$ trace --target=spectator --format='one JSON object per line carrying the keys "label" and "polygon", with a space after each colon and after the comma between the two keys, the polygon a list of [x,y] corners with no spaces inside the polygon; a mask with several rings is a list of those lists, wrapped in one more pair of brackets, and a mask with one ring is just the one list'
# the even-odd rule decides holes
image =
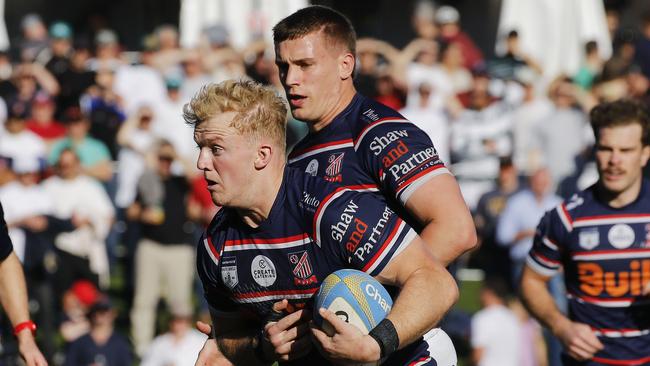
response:
{"label": "spectator", "polygon": [[53,145],[48,158],[50,165],[55,165],[60,158],[62,151],[66,149],[72,149],[80,161],[84,174],[103,182],[111,181],[113,174],[110,152],[104,143],[96,139],[89,136],[90,122],[78,107],[71,107],[66,112],[64,116],[64,120],[67,124],[67,136],[56,141]]}
{"label": "spectator", "polygon": [[43,64],[48,71],[58,80],[63,73],[67,72],[70,68],[70,59],[73,52],[72,43],[72,38],[73,34],[70,25],[64,22],[59,21],[52,24],[49,29],[50,39],[50,45],[46,52],[40,57],[38,61]]}
{"label": "spectator", "polygon": [[79,105],[79,101],[81,97],[86,91],[90,87],[95,83],[95,71],[88,70],[86,65],[90,57],[90,47],[82,42],[77,42],[71,56],[69,69],[56,76],[61,88],[60,92],[56,99],[57,111],[57,116],[60,120],[69,108]]}
{"label": "spectator", "polygon": [[488,63],[488,70],[493,77],[508,80],[515,79],[519,69],[524,68],[528,68],[535,71],[535,73],[541,74],[543,71],[540,66],[536,63],[528,56],[522,53],[519,42],[520,40],[518,32],[515,30],[511,30],[507,35],[505,45],[507,46],[504,54],[496,58]]}
{"label": "spectator", "polygon": [[26,104],[21,102],[14,102],[9,108],[9,115],[4,124],[5,133],[0,135],[0,157],[2,157],[14,160],[23,158],[34,160],[43,160],[46,155],[46,144],[39,136],[27,129],[25,120],[28,115],[28,108]]}
{"label": "spectator", "polygon": [[142,225],[142,236],[137,245],[135,260],[135,288],[134,305],[131,312],[132,330],[136,353],[142,355],[151,342],[154,333],[156,314],[156,306],[160,298],[164,296],[170,308],[180,311],[190,311],[194,270],[194,249],[191,244],[193,229],[183,208],[187,207],[187,201],[190,187],[186,177],[172,175],[171,166],[176,158],[173,146],[168,141],[162,141],[157,148],[157,160],[155,168],[144,173],[138,183],[138,194],[135,202],[129,209],[128,215],[130,219],[138,219]]}
{"label": "spectator", "polygon": [[188,50],[182,62],[183,72],[183,79],[180,89],[180,97],[183,102],[189,101],[194,94],[204,85],[213,81],[209,74],[207,74],[203,67],[201,56],[199,52],[195,50]]}
{"label": "spectator", "polygon": [[90,309],[88,315],[91,324],[89,332],[71,343],[66,353],[64,366],[92,365],[113,366],[120,366],[131,365],[133,360],[129,344],[126,338],[114,331],[114,322],[117,314],[111,303],[108,299],[102,299],[93,305]]}
{"label": "spectator", "polygon": [[445,73],[448,79],[451,83],[453,93],[458,94],[469,91],[472,87],[472,75],[463,64],[463,56],[460,43],[454,42],[447,43],[442,42],[439,50],[440,56],[441,70]]}
{"label": "spectator", "polygon": [[496,237],[496,230],[498,221],[510,197],[520,190],[518,171],[511,158],[507,157],[501,157],[499,164],[499,171],[496,188],[482,195],[479,200],[474,214],[474,218],[479,239],[481,244],[478,250],[474,252],[469,266],[481,268],[488,274],[493,277],[502,279],[509,283],[510,273],[510,262],[508,258],[508,250],[497,244]]}
{"label": "spectator", "polygon": [[90,309],[98,300],[100,295],[97,289],[93,283],[87,280],[76,280],[73,284],[63,295],[62,300],[63,320],[58,328],[64,340],[67,344],[76,340],[90,331],[90,322],[87,316]]}
{"label": "spectator", "polygon": [[511,278],[516,289],[523,267],[526,256],[531,247],[537,224],[545,212],[561,202],[561,198],[553,193],[553,185],[548,168],[540,167],[529,177],[529,187],[513,195],[507,202],[496,227],[496,239],[499,244],[509,248],[512,270]]}
{"label": "spectator", "polygon": [[173,311],[169,323],[169,328],[167,332],[155,338],[144,354],[141,364],[141,366],[166,366],[170,365],[179,366],[191,366],[195,365],[196,358],[207,338],[204,334],[192,328],[191,313],[180,311]]}
{"label": "spectator", "polygon": [[54,116],[56,107],[53,100],[46,93],[38,93],[33,101],[31,111],[31,118],[27,122],[26,127],[31,131],[43,139],[43,140],[49,148],[56,139],[64,138],[66,131],[65,126],[56,120]]}
{"label": "spectator", "polygon": [[120,46],[117,35],[112,29],[102,29],[95,35],[95,57],[90,59],[87,66],[91,71],[108,70],[116,70],[124,64],[123,60],[120,57]]}
{"label": "spectator", "polygon": [[542,334],[542,330],[538,322],[532,318],[523,305],[517,298],[512,298],[509,302],[508,306],[517,317],[520,325],[520,359],[518,365],[523,366],[544,366],[548,365],[546,344]]}
{"label": "spectator", "polygon": [[506,306],[508,293],[507,285],[499,280],[487,279],[483,284],[479,295],[482,308],[472,317],[471,330],[472,358],[475,365],[480,366],[520,366],[521,332],[519,322],[515,314]]}
{"label": "spectator", "polygon": [[599,76],[602,70],[604,62],[600,56],[597,42],[592,40],[587,42],[585,45],[585,59],[582,65],[574,77],[574,82],[584,90],[590,90],[593,84],[595,78]]}
{"label": "spectator", "polygon": [[31,62],[36,60],[42,52],[48,48],[48,36],[47,29],[40,15],[33,13],[29,13],[23,17],[20,23],[22,34],[22,38],[19,42],[19,59],[22,61]]}
{"label": "spectator", "polygon": [[70,148],[63,148],[59,155],[55,168],[56,174],[44,181],[43,185],[50,198],[54,203],[54,217],[71,220],[75,227],[74,231],[58,234],[55,240],[57,250],[58,262],[56,276],[56,286],[59,294],[70,287],[75,280],[83,278],[99,284],[104,288],[108,286],[109,282],[108,264],[105,241],[111,226],[114,215],[114,209],[108,196],[103,188],[99,183],[82,172],[80,160],[76,153]]}
{"label": "spectator", "polygon": [[575,157],[589,147],[593,142],[593,133],[589,128],[585,113],[576,106],[577,100],[576,87],[569,78],[561,77],[554,81],[549,88],[549,93],[553,106],[551,112],[543,117],[541,121],[534,130],[533,134],[534,138],[531,143],[536,154],[545,159],[542,163],[547,163],[552,179],[553,185],[557,187],[561,180],[575,172]]}
{"label": "spectator", "polygon": [[440,30],[440,38],[444,41],[448,43],[454,42],[459,44],[463,60],[464,67],[469,70],[473,70],[478,67],[483,66],[483,56],[481,52],[469,36],[461,28],[459,23],[460,15],[456,9],[451,6],[446,5],[439,8],[435,11],[435,20]]}

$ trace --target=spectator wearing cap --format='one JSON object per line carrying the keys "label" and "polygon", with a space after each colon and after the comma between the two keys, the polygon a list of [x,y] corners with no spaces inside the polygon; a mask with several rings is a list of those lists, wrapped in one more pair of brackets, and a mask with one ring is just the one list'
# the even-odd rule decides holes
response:
{"label": "spectator wearing cap", "polygon": [[189,164],[194,165],[198,154],[193,141],[193,130],[183,123],[179,123],[178,116],[178,112],[183,110],[183,106],[187,101],[182,98],[180,89],[183,84],[182,78],[166,78],[166,97],[161,105],[154,111],[156,115],[155,122],[152,126],[152,130],[157,137],[170,141],[173,145],[180,160],[185,162],[185,166]]}
{"label": "spectator wearing cap", "polygon": [[8,106],[8,117],[4,124],[5,133],[0,135],[0,157],[16,160],[22,158],[36,160],[45,158],[47,151],[46,145],[42,138],[26,128],[26,121],[29,111],[29,104],[25,102],[15,101]]}
{"label": "spectator wearing cap", "polygon": [[20,27],[22,32],[22,38],[19,42],[20,61],[32,62],[36,60],[40,53],[47,49],[49,45],[47,29],[40,15],[33,13],[29,13],[23,17],[20,23]]}
{"label": "spectator wearing cap", "polygon": [[[227,27],[222,24],[215,24],[204,29],[203,33],[208,47],[201,48],[201,58],[203,67],[212,77],[214,82],[219,82],[230,79],[237,79],[248,78],[242,54],[233,48],[230,43],[230,33]],[[248,47],[253,48],[260,48],[258,43],[253,43]],[[248,53],[248,49],[243,52]]]}
{"label": "spectator wearing cap", "polygon": [[88,314],[90,322],[90,331],[70,344],[65,356],[64,366],[94,365],[111,366],[120,366],[131,365],[133,359],[128,340],[123,336],[115,331],[114,324],[117,314],[112,304],[108,298],[102,298],[90,307]]}
{"label": "spectator wearing cap", "polygon": [[70,66],[70,58],[73,52],[72,41],[73,34],[72,29],[68,23],[60,21],[57,21],[52,24],[49,29],[50,41],[50,46],[48,54],[41,57],[38,61],[45,65],[45,67],[58,80],[62,74],[69,70]]}
{"label": "spectator wearing cap", "polygon": [[446,5],[438,8],[435,12],[435,20],[440,30],[440,38],[444,41],[450,43],[458,43],[463,57],[464,66],[469,70],[480,67],[484,62],[482,53],[467,33],[463,32],[460,26],[460,14],[454,7]]}
{"label": "spectator wearing cap", "polygon": [[124,63],[120,57],[121,50],[117,34],[112,29],[103,29],[98,31],[95,37],[95,57],[88,61],[88,67],[90,70],[97,71],[105,69],[115,71],[124,64]]}
{"label": "spectator wearing cap", "polygon": [[54,118],[56,108],[53,100],[46,93],[38,93],[32,102],[31,117],[27,122],[26,127],[41,138],[49,146],[51,146],[55,140],[65,137],[66,131],[65,126]]}
{"label": "spectator wearing cap", "polygon": [[60,219],[71,220],[75,227],[73,231],[58,234],[55,239],[57,259],[56,285],[61,293],[70,286],[76,279],[85,278],[104,287],[109,285],[109,271],[106,247],[105,241],[113,222],[114,214],[114,208],[103,186],[96,180],[84,174],[82,170],[79,158],[73,149],[68,146],[60,150],[55,161],[55,169],[56,175],[50,177],[42,183],[50,198],[54,203],[54,216]]}
{"label": "spectator wearing cap", "polygon": [[188,50],[185,54],[182,64],[183,71],[182,80],[182,84],[180,88],[180,95],[182,100],[189,101],[199,89],[206,84],[214,81],[206,71],[204,68],[202,57],[198,50]]}
{"label": "spectator wearing cap", "polygon": [[202,333],[192,328],[192,314],[186,311],[173,309],[168,325],[168,331],[160,336],[156,337],[146,351],[142,359],[141,366],[166,366],[170,365],[179,366],[193,366],[200,351],[207,337]]}
{"label": "spectator wearing cap", "polygon": [[111,160],[110,151],[104,143],[94,138],[89,136],[90,122],[78,107],[71,107],[64,113],[64,122],[66,123],[67,133],[65,137],[56,141],[53,145],[48,158],[50,165],[55,165],[59,159],[61,152],[65,149],[72,149],[79,158],[83,169],[83,173],[100,181],[106,182],[112,179],[113,171]]}
{"label": "spectator wearing cap", "polygon": [[96,286],[91,282],[87,280],[76,280],[73,284],[62,296],[62,300],[63,320],[59,326],[59,330],[65,342],[69,343],[90,332],[90,322],[87,316],[89,310],[99,299],[100,294]]}

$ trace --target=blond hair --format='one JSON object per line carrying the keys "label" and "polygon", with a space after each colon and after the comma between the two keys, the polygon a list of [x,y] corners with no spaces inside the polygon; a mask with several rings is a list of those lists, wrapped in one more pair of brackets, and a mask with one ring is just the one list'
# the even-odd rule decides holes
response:
{"label": "blond hair", "polygon": [[259,139],[263,137],[270,137],[283,151],[286,147],[286,121],[287,109],[283,99],[273,90],[253,81],[241,80],[228,80],[218,84],[212,83],[203,86],[183,108],[183,117],[186,123],[196,128],[201,123],[221,113],[236,112],[237,114],[230,123],[230,127],[238,131],[241,135]]}

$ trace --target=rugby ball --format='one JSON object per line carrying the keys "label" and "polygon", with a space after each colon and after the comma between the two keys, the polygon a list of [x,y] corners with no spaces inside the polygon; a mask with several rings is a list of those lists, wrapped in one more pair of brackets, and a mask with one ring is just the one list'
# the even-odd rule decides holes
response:
{"label": "rugby ball", "polygon": [[331,311],[343,320],[359,328],[364,334],[368,334],[379,322],[385,318],[392,308],[393,302],[387,291],[379,282],[369,275],[361,271],[349,269],[342,269],[331,274],[324,279],[315,298],[314,311],[314,322],[329,335],[333,335],[334,331],[329,322],[325,322],[318,312],[321,307]]}

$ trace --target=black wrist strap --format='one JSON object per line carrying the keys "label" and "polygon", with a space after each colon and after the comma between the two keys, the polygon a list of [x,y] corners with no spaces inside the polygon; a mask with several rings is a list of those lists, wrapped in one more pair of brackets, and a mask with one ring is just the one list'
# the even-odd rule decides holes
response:
{"label": "black wrist strap", "polygon": [[389,319],[385,318],[374,328],[368,333],[372,338],[376,340],[379,345],[381,351],[380,358],[384,358],[396,351],[399,345],[399,338],[396,330],[393,323]]}

